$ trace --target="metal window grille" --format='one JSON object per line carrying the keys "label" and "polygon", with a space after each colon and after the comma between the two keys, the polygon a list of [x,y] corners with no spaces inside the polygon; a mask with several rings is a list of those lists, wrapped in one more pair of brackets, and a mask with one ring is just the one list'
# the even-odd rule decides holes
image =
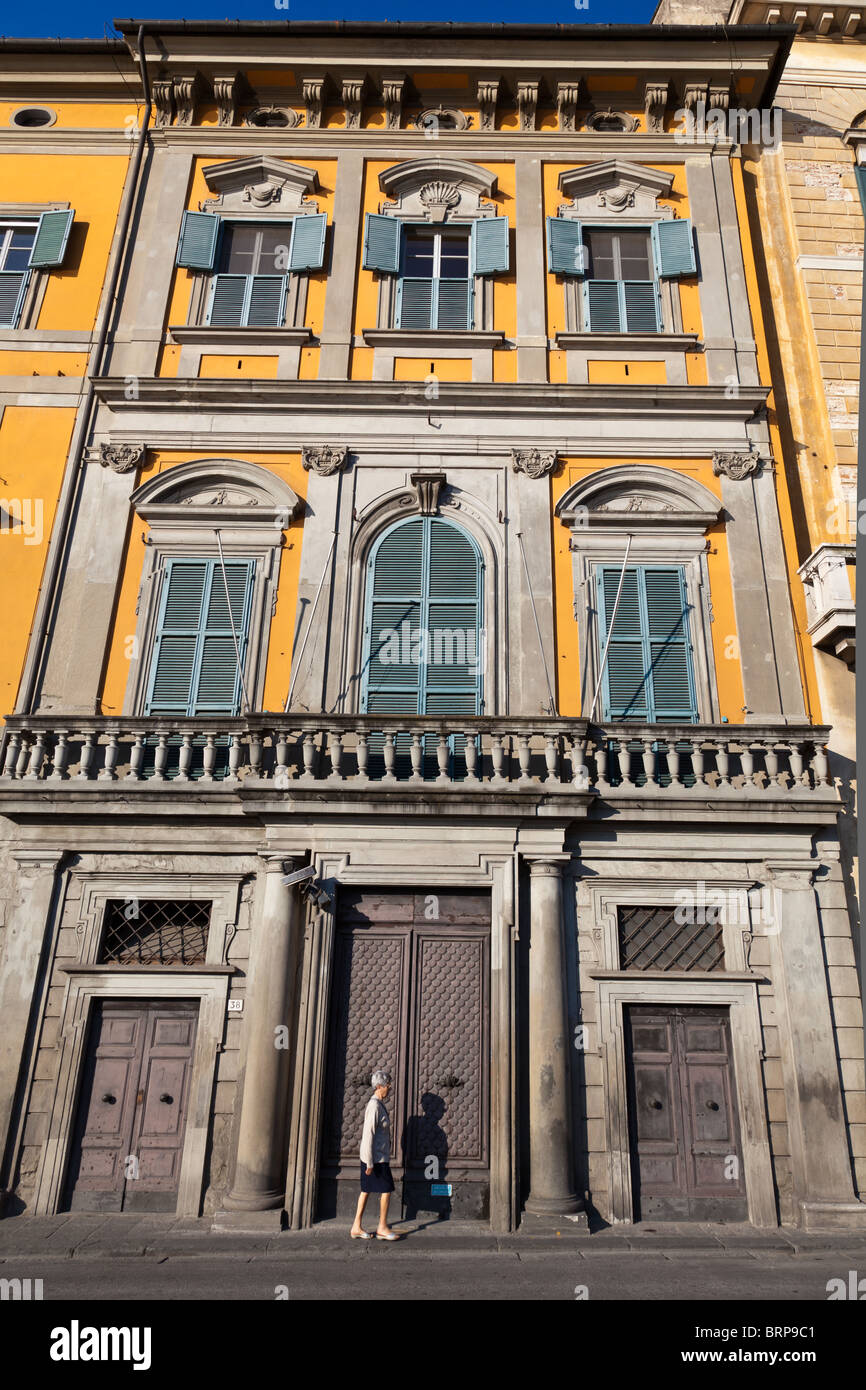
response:
{"label": "metal window grille", "polygon": [[134,898],[106,901],[100,963],[150,965],[193,965],[205,962],[211,907],[210,901],[143,900]]}
{"label": "metal window grille", "polygon": [[[716,971],[724,969],[724,951],[720,907],[698,904],[693,908],[621,906],[617,909],[621,968],[640,970],[681,970]],[[685,922],[676,919],[685,916]]]}

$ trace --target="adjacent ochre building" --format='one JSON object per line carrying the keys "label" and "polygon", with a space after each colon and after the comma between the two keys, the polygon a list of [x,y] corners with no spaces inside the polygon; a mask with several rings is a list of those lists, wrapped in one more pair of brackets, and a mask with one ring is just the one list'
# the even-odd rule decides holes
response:
{"label": "adjacent ochre building", "polygon": [[[543,1214],[863,1227],[866,1154],[861,1010],[852,939],[851,793],[837,726],[849,719],[847,619],[817,627],[815,578],[830,540],[819,500],[844,496],[847,442],[811,403],[783,316],[813,312],[808,293],[778,288],[785,266],[778,154],[761,141],[796,31],[771,23],[624,27],[122,23],[123,42],[0,41],[2,457],[23,497],[7,532],[3,598],[16,635],[3,656],[7,695],[0,796],[6,912],[0,945],[0,1179],[7,1211],[153,1210],[212,1216],[219,1227],[279,1220],[299,1228],[355,1205],[361,1117],[375,1066],[393,1072],[394,1171],[406,1210],[486,1219],[500,1232]],[[24,500],[44,502],[43,534],[27,548]],[[754,110],[759,134],[745,144],[726,113]],[[837,377],[817,315],[809,350]],[[791,449],[803,436],[829,470]]]}

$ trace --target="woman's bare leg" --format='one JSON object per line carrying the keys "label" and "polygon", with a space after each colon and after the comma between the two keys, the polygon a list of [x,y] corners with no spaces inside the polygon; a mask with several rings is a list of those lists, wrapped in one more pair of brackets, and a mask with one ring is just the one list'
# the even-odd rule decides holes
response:
{"label": "woman's bare leg", "polygon": [[390,1199],[390,1193],[382,1193],[380,1199],[380,1213],[378,1229],[378,1234],[389,1234],[390,1230],[388,1223],[388,1211]]}
{"label": "woman's bare leg", "polygon": [[368,1194],[362,1191],[359,1196],[354,1222],[352,1228],[352,1234],[360,1234],[362,1230],[362,1217],[367,1201]]}

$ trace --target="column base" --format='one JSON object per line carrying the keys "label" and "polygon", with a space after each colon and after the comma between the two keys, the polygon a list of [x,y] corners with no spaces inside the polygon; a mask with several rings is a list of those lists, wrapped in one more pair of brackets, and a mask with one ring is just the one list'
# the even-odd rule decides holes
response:
{"label": "column base", "polygon": [[856,1200],[838,1202],[801,1200],[798,1205],[799,1227],[806,1231],[866,1231],[866,1203]]}
{"label": "column base", "polygon": [[223,1200],[223,1208],[227,1211],[249,1212],[268,1211],[275,1209],[282,1209],[285,1205],[285,1192],[281,1190],[246,1190],[242,1189],[231,1192]]}
{"label": "column base", "polygon": [[530,1196],[525,1204],[524,1209],[527,1214],[547,1216],[566,1215],[584,1211],[583,1199],[575,1193],[569,1193],[561,1196],[548,1198]]}
{"label": "column base", "polygon": [[228,1211],[223,1209],[215,1212],[212,1219],[211,1230],[216,1233],[255,1234],[277,1234],[284,1228],[283,1211],[278,1209],[251,1211]]}

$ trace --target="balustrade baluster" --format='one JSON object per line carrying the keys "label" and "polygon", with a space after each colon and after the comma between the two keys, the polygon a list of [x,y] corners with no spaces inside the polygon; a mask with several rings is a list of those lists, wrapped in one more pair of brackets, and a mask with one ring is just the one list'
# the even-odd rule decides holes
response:
{"label": "balustrade baluster", "polygon": [[627,738],[617,738],[617,750],[620,772],[621,786],[634,790],[635,783],[632,777],[632,752]]}
{"label": "balustrade baluster", "polygon": [[680,752],[675,739],[667,740],[667,763],[671,786],[680,786]]}
{"label": "balustrade baluster", "polygon": [[410,753],[411,770],[410,782],[423,782],[423,734],[414,731],[411,736],[411,746]]}
{"label": "balustrade baluster", "polygon": [[751,744],[746,744],[743,748],[740,755],[742,771],[745,785],[755,785],[754,768],[754,752]]}
{"label": "balustrade baluster", "polygon": [[338,730],[330,732],[329,739],[329,752],[331,765],[330,781],[342,781],[341,763],[343,750],[341,734]]}
{"label": "balustrade baluster", "polygon": [[89,777],[91,764],[93,759],[94,751],[94,742],[97,736],[91,732],[85,735],[83,744],[81,750],[78,778],[86,781]]}
{"label": "balustrade baluster", "polygon": [[21,741],[21,734],[16,730],[11,733],[7,746],[3,770],[3,775],[12,778],[16,776],[17,763]]}
{"label": "balustrade baluster", "polygon": [[655,769],[655,754],[653,746],[653,740],[649,739],[643,739],[642,762],[647,786],[651,786],[655,784],[656,780]]}
{"label": "balustrade baluster", "polygon": [[183,733],[179,755],[178,772],[175,781],[182,783],[188,782],[190,778],[189,773],[192,761],[192,743],[193,735],[189,733]]}
{"label": "balustrade baluster", "polygon": [[158,734],[158,741],[155,753],[153,780],[158,781],[165,781],[165,769],[167,764],[169,751],[168,744],[169,735],[163,731]]}
{"label": "balustrade baluster", "polygon": [[794,742],[790,748],[790,768],[794,781],[794,785],[802,785],[803,782],[804,760],[801,743]]}
{"label": "balustrade baluster", "polygon": [[369,755],[368,736],[365,731],[359,731],[357,735],[357,748],[358,778],[365,781],[368,780],[368,769]]}
{"label": "balustrade baluster", "polygon": [[243,753],[243,746],[241,742],[241,738],[239,734],[232,734],[230,737],[229,762],[228,774],[226,781],[233,783],[239,781],[239,770],[241,765]]}
{"label": "balustrade baluster", "polygon": [[144,736],[140,733],[134,736],[134,741],[130,751],[130,764],[125,780],[132,780],[136,781],[140,779],[145,749]]}
{"label": "balustrade baluster", "polygon": [[494,783],[498,784],[504,781],[504,751],[502,734],[494,733],[491,737],[491,753],[492,779]]}
{"label": "balustrade baluster", "polygon": [[210,783],[214,781],[214,772],[217,751],[216,744],[217,735],[213,733],[208,733],[202,755],[203,769],[201,778],[202,782]]}
{"label": "balustrade baluster", "polygon": [[304,779],[310,781],[314,780],[315,744],[313,732],[307,732],[304,736],[302,745],[303,761],[303,775]]}
{"label": "balustrade baluster", "polygon": [[822,743],[815,743],[814,773],[816,786],[830,783],[828,759],[826,745]]}
{"label": "balustrade baluster", "polygon": [[41,731],[39,731],[32,749],[26,774],[27,780],[38,780],[42,764],[45,753],[45,734]]}
{"label": "balustrade baluster", "polygon": [[436,752],[437,761],[439,772],[436,780],[438,784],[450,783],[452,779],[449,774],[450,749],[448,735],[439,734]]}
{"label": "balustrade baluster", "polygon": [[696,786],[704,785],[705,780],[704,771],[705,760],[704,756],[704,752],[701,741],[697,739],[691,741],[691,755],[692,769],[695,779]]}
{"label": "balustrade baluster", "polygon": [[520,771],[520,781],[525,784],[531,782],[530,771],[530,761],[531,757],[530,742],[530,736],[524,735],[519,735],[518,740],[518,759]]}
{"label": "balustrade baluster", "polygon": [[387,782],[394,782],[396,779],[394,774],[394,770],[396,758],[395,735],[391,732],[384,735],[384,739],[383,758],[385,770],[382,781]]}
{"label": "balustrade baluster", "polygon": [[765,749],[765,763],[768,782],[768,786],[778,783],[778,776],[779,762],[777,746],[773,743],[769,743]]}
{"label": "balustrade baluster", "polygon": [[250,777],[257,780],[261,775],[263,748],[261,733],[257,730],[250,731],[248,740]]}
{"label": "balustrade baluster", "polygon": [[475,783],[479,781],[477,774],[477,747],[473,731],[466,731],[464,735],[464,752],[466,764],[466,782]]}
{"label": "balustrade baluster", "polygon": [[727,742],[720,741],[717,748],[716,753],[717,768],[719,775],[719,785],[730,786],[729,767],[729,751]]}
{"label": "balustrade baluster", "polygon": [[66,732],[57,733],[53,757],[53,763],[51,775],[51,780],[65,780],[69,751]]}
{"label": "balustrade baluster", "polygon": [[118,741],[118,732],[110,732],[108,739],[108,744],[106,745],[103,766],[98,775],[98,780],[113,781],[117,779],[115,770],[119,754]]}
{"label": "balustrade baluster", "polygon": [[572,784],[579,789],[586,789],[589,783],[589,772],[586,757],[587,743],[585,738],[578,737],[571,741]]}
{"label": "balustrade baluster", "polygon": [[603,736],[600,741],[595,744],[595,755],[597,774],[597,783],[600,789],[606,791],[611,790],[607,775],[609,755],[608,742]]}
{"label": "balustrade baluster", "polygon": [[544,753],[546,768],[545,783],[558,783],[560,779],[558,773],[558,757],[557,736],[552,734],[546,734],[545,753]]}
{"label": "balustrade baluster", "polygon": [[277,784],[283,784],[288,778],[288,747],[287,738],[284,730],[280,730],[276,735],[275,754],[275,770],[274,779]]}

